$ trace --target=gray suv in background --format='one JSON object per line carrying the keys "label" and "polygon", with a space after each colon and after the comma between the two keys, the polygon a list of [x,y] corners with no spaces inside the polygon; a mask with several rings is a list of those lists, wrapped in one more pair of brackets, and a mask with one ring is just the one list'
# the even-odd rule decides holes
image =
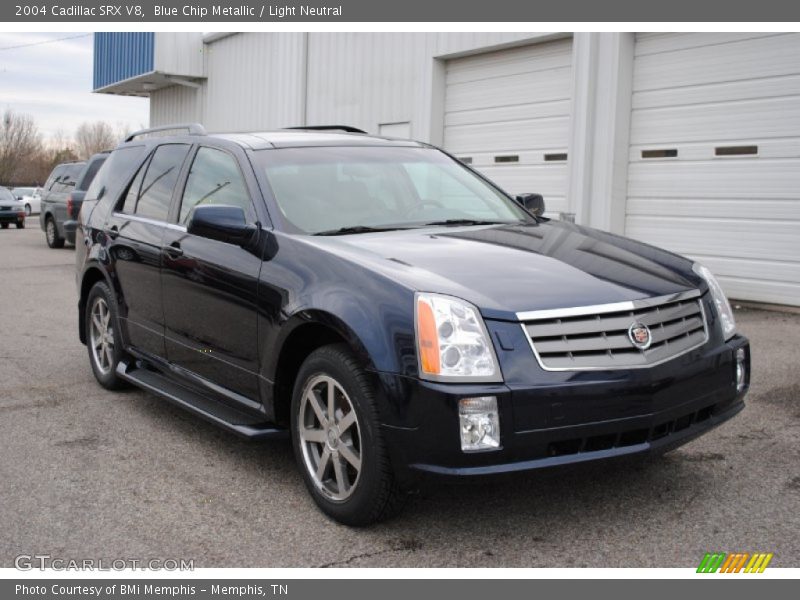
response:
{"label": "gray suv in background", "polygon": [[76,220],[86,191],[108,155],[105,151],[94,155],[87,161],[78,161],[59,164],[52,171],[41,192],[40,226],[46,235],[46,242],[50,248],[62,248],[66,241],[74,245],[75,238]]}

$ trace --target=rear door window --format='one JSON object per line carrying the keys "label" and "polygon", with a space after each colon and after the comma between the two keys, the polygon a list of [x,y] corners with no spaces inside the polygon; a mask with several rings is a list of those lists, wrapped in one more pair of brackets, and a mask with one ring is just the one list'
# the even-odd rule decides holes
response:
{"label": "rear door window", "polygon": [[147,168],[138,197],[136,204],[135,214],[140,216],[162,221],[167,220],[172,195],[180,173],[181,168],[190,148],[189,144],[166,144],[157,148]]}
{"label": "rear door window", "polygon": [[89,186],[85,196],[86,200],[99,200],[102,192],[104,203],[113,201],[128,182],[133,171],[140,163],[146,148],[142,145],[122,147],[112,152],[108,159],[103,162],[101,167]]}

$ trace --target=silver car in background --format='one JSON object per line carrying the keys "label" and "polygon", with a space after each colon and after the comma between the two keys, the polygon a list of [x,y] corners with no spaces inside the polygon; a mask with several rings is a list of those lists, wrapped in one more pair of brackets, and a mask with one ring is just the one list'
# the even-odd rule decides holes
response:
{"label": "silver car in background", "polygon": [[16,187],[11,190],[16,199],[24,203],[26,215],[29,216],[32,214],[39,214],[41,209],[41,188],[37,187]]}

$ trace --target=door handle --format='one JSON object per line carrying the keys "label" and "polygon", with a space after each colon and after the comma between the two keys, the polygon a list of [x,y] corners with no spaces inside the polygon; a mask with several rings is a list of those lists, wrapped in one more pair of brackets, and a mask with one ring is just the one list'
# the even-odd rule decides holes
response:
{"label": "door handle", "polygon": [[106,231],[107,236],[112,240],[116,239],[119,235],[119,231],[118,227],[115,225]]}
{"label": "door handle", "polygon": [[180,243],[176,241],[167,246],[162,249],[165,254],[171,258],[177,258],[183,255],[183,251],[180,247]]}

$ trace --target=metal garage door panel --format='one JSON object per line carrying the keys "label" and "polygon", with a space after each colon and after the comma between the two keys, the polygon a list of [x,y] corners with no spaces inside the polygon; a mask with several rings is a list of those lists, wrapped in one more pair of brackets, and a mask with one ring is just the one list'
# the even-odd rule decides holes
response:
{"label": "metal garage door panel", "polygon": [[[728,294],[733,298],[800,305],[800,34],[725,34],[658,34],[637,37],[634,71],[626,234],[704,261],[717,275]],[[754,154],[735,156],[716,156],[716,148],[733,146]],[[642,150],[671,150],[678,156],[659,158],[642,158]]]}
{"label": "metal garage door panel", "polygon": [[[570,86],[571,72],[569,66],[555,70],[538,72],[522,75],[507,76],[449,85],[445,108],[447,114],[458,111],[473,110],[484,110],[491,107],[512,106],[522,107],[536,104],[568,99]],[[535,98],[535,103],[530,101]]]}
{"label": "metal garage door panel", "polygon": [[738,216],[745,218],[752,213],[756,213],[759,218],[770,219],[783,219],[800,221],[800,203],[794,200],[784,199],[744,198],[740,199],[720,198],[651,198],[629,197],[627,215],[632,216],[663,216],[667,210],[670,215],[693,218],[713,218],[722,215]]}
{"label": "metal garage door panel", "polygon": [[706,219],[695,218],[691,219],[664,216],[655,218],[651,217],[628,216],[626,222],[628,233],[640,239],[645,239],[658,246],[668,246],[674,251],[687,254],[733,258],[742,257],[742,248],[746,248],[746,257],[754,259],[795,261],[800,254],[800,238],[796,224],[781,221],[751,220],[738,215],[728,218]]}
{"label": "metal garage door panel", "polygon": [[569,113],[569,100],[543,102],[532,105],[503,106],[495,108],[487,108],[446,113],[445,126],[449,127],[463,125],[517,121],[527,119],[535,119],[559,117]]}
{"label": "metal garage door panel", "polygon": [[718,104],[697,105],[690,110],[683,106],[635,111],[632,115],[630,139],[632,144],[645,144],[710,140],[723,141],[759,137],[800,136],[800,103],[795,96],[737,102],[728,102],[724,110],[720,110]]}
{"label": "metal garage door panel", "polygon": [[629,197],[673,198],[784,198],[797,201],[800,196],[800,160],[795,158],[779,159],[750,159],[720,158],[714,161],[636,161],[629,164]]}
{"label": "metal garage door panel", "polygon": [[656,53],[702,47],[706,46],[766,37],[784,34],[768,32],[717,32],[695,33],[676,33],[672,32],[658,33],[636,33],[636,56],[642,56]]}
{"label": "metal garage door panel", "polygon": [[632,100],[632,109],[638,109],[695,105],[718,102],[739,101],[795,95],[800,93],[800,75],[789,74],[762,80],[748,80],[728,82],[712,85],[703,85],[643,91],[634,94]]}
{"label": "metal garage door panel", "polygon": [[447,76],[448,84],[462,83],[468,81],[479,81],[503,76],[546,71],[571,66],[571,50],[572,42],[570,38],[497,51],[450,60],[447,64]]}
{"label": "metal garage door panel", "polygon": [[637,51],[634,67],[634,92],[655,89],[674,88],[691,85],[707,85],[747,79],[767,78],[800,71],[800,53],[796,50],[800,34],[783,34],[753,39],[745,36],[739,41],[641,56]]}
{"label": "metal garage door panel", "polygon": [[569,118],[565,116],[543,119],[529,119],[514,121],[449,127],[446,148],[450,151],[458,154],[477,151],[496,151],[501,154],[515,154],[525,150],[544,148],[565,147],[569,128]]}
{"label": "metal garage door panel", "polygon": [[[444,145],[447,150],[469,161],[474,167],[493,179],[510,193],[537,192],[544,194],[550,212],[565,209],[566,163],[563,159],[568,145],[571,84],[571,38],[455,59],[447,62],[446,79]],[[555,161],[545,155],[561,154]],[[505,157],[512,162],[498,162],[498,157]]]}

